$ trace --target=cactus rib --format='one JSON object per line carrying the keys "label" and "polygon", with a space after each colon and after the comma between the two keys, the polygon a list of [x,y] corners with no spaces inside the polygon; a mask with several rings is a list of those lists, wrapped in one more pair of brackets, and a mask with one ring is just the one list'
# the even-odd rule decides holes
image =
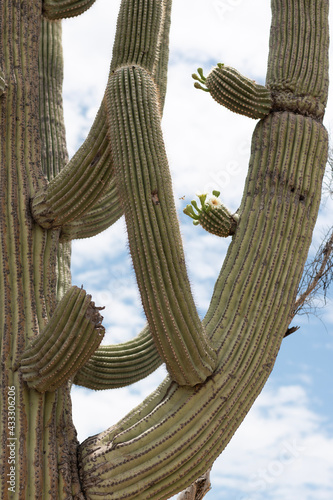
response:
{"label": "cactus rib", "polygon": [[115,179],[112,177],[104,191],[90,209],[80,217],[61,226],[60,239],[61,242],[70,241],[74,239],[87,238],[97,235],[115,223],[123,214],[123,209],[119,199]]}
{"label": "cactus rib", "polygon": [[76,385],[80,385],[91,389],[98,390],[110,389],[127,386],[140,380],[151,373],[163,363],[157,351],[152,337],[147,326],[137,337],[125,343],[99,347],[86,363],[76,374],[73,381]]}
{"label": "cactus rib", "polygon": [[76,154],[55,178],[51,180],[47,187],[37,192],[31,202],[31,210],[36,223],[45,228],[61,228],[61,226],[78,218],[86,212],[96,203],[110,181],[112,174],[112,169],[109,139],[107,133],[104,108],[102,104],[87,138]]}
{"label": "cactus rib", "polygon": [[0,68],[0,96],[4,93],[6,86],[6,81],[5,74],[1,67]]}
{"label": "cactus rib", "polygon": [[81,14],[90,8],[94,4],[96,0],[43,0],[43,14],[47,19],[52,20],[56,20],[68,18],[77,16]]}
{"label": "cactus rib", "polygon": [[70,288],[56,308],[53,315],[44,330],[32,340],[23,353],[20,363],[20,370],[24,379],[30,387],[42,392],[55,390],[67,382],[87,360],[98,347],[104,336],[104,329],[101,325],[102,317],[91,298],[85,291],[74,286]]}
{"label": "cactus rib", "polygon": [[204,229],[212,234],[222,237],[227,237],[235,233],[239,218],[239,214],[234,214],[232,215],[228,208],[223,205],[218,197],[221,193],[217,191],[213,191],[213,196],[206,203],[207,193],[198,194],[201,204],[200,208],[196,202],[192,200],[191,205],[187,205],[183,212],[193,219],[193,224],[196,225],[200,224]]}
{"label": "cactus rib", "polygon": [[[219,343],[218,368],[205,383],[194,388],[179,386],[167,379],[155,394],[149,398],[120,422],[117,427],[89,439],[80,447],[83,486],[87,496],[104,495],[111,486],[114,499],[127,498],[163,500],[189,485],[194,478],[206,471],[228,443],[261,390],[272,369],[289,320],[290,311],[309,246],[320,201],[320,185],[325,167],[327,151],[327,134],[322,125],[309,118],[285,112],[272,114],[257,125],[253,138],[250,166],[242,204],[242,221],[231,244],[219,278],[216,284],[210,308],[204,322],[212,340]],[[275,154],[268,154],[268,145],[274,149]],[[292,223],[297,215],[299,224]],[[281,295],[289,299],[281,302]]]}

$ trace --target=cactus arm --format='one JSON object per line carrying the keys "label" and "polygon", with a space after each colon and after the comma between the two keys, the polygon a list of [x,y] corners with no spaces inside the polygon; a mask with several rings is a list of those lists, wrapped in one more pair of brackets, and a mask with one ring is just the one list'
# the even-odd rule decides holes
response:
{"label": "cactus arm", "polygon": [[[114,147],[114,162],[120,196],[124,204],[131,254],[147,319],[161,356],[172,375],[182,384],[195,384],[205,379],[211,372],[214,362],[214,354],[205,339],[200,320],[197,314],[186,273],[176,212],[173,202],[172,189],[160,126],[160,117],[158,111],[158,102],[154,83],[146,70],[134,65],[116,70],[109,80],[110,134]],[[144,123],[150,123],[151,127],[147,131]]]}
{"label": "cactus arm", "polygon": [[[100,434],[87,439],[80,447],[81,481],[87,498],[123,498],[141,500],[151,499],[160,500],[166,499],[189,485],[200,475],[206,471],[228,443],[263,387],[272,369],[291,316],[298,285],[306,259],[320,203],[321,187],[327,156],[327,133],[320,120],[312,118],[306,111],[302,114],[285,111],[271,113],[257,124],[253,135],[250,163],[241,206],[241,218],[215,287],[210,307],[204,320],[208,335],[218,346],[218,365],[211,377],[197,387],[180,386],[166,378],[157,391],[116,425]],[[308,16],[309,1],[273,0],[273,27],[281,10],[291,9],[281,30],[289,26],[289,38],[282,40],[281,56],[274,61],[279,66],[281,57],[288,61],[297,25],[305,26],[306,40],[318,41],[319,32],[323,38],[327,58],[328,25],[328,1],[311,1],[311,20]],[[311,74],[315,63],[306,51],[302,55]],[[324,83],[327,76],[327,64],[326,71],[317,77]],[[286,68],[282,76],[287,79],[289,74]],[[300,10],[291,10],[296,3]],[[313,27],[312,18],[318,21]],[[307,90],[311,96],[313,87]]]}
{"label": "cactus arm", "polygon": [[[87,139],[59,175],[51,180],[50,184],[34,194],[31,204],[32,215],[38,224],[47,229],[64,227],[63,236],[65,240],[76,237],[85,237],[96,234],[115,222],[120,215],[120,206],[116,206],[116,195],[112,181],[113,170],[110,141],[109,141],[105,99],[102,103]],[[163,28],[157,41],[159,49],[155,57],[152,69],[159,95],[159,111],[163,112],[166,88],[166,77],[168,57],[168,39],[170,23],[171,1],[168,0],[163,8]],[[123,16],[119,15],[118,23],[123,30]],[[112,186],[111,191],[106,195],[106,187],[110,182]],[[106,214],[105,208],[112,211],[115,215]],[[101,216],[101,210],[105,211],[105,219]],[[91,226],[96,222],[96,232]],[[140,50],[144,51],[145,40]],[[47,52],[44,57],[47,63]],[[109,200],[111,205],[106,206]]]}
{"label": "cactus arm", "polygon": [[69,241],[75,239],[91,237],[100,233],[115,223],[123,214],[123,209],[119,200],[117,187],[114,177],[112,177],[104,192],[92,206],[91,208],[80,217],[66,224],[61,227],[60,240],[62,242]]}
{"label": "cactus arm", "polygon": [[5,91],[6,85],[6,81],[5,74],[1,67],[0,68],[0,98]]}
{"label": "cactus arm", "polygon": [[222,237],[227,237],[234,234],[236,230],[239,218],[239,213],[232,214],[227,207],[222,204],[219,198],[220,192],[216,191],[213,191],[213,196],[208,199],[206,203],[207,193],[198,194],[201,204],[200,208],[194,199],[190,204],[186,206],[183,212],[193,219],[193,225],[200,225],[207,231],[212,234]]}
{"label": "cactus arm", "polygon": [[31,211],[36,222],[41,226],[48,229],[53,228],[59,228],[66,223],[72,221],[88,210],[103,192],[105,187],[110,181],[112,174],[112,168],[110,156],[110,146],[105,123],[105,113],[102,105],[86,140],[76,154],[55,178],[51,180],[47,187],[37,192],[31,202]]}
{"label": "cactus arm", "polygon": [[56,20],[78,16],[90,8],[95,2],[95,0],[43,0],[43,14],[47,19],[52,20]]}
{"label": "cactus arm", "polygon": [[203,90],[207,90],[198,83],[199,81],[206,86],[213,99],[233,112],[247,116],[254,119],[263,119],[271,110],[273,105],[273,101],[270,90],[263,86],[244,76],[232,67],[225,66],[220,63],[209,74],[206,79],[200,70],[199,77],[195,74],[191,76],[196,80],[194,86]]}
{"label": "cactus arm", "polygon": [[87,295],[85,291],[74,286],[70,288],[59,303],[44,330],[28,344],[22,355],[20,362],[20,371],[30,388],[34,388],[40,392],[53,391],[66,383],[87,360],[100,344],[104,335],[104,329],[101,325],[102,316],[99,314],[99,310],[91,300],[91,296]]}
{"label": "cactus arm", "polygon": [[146,327],[137,337],[125,343],[116,345],[100,346],[90,358],[87,362],[76,374],[73,381],[76,385],[80,385],[91,389],[98,390],[110,389],[127,386],[144,378],[157,369],[162,363],[161,359],[157,351],[153,340],[148,328]]}
{"label": "cactus arm", "polygon": [[160,111],[162,116],[165,99],[167,87],[167,74],[169,55],[169,36],[171,20],[171,15],[172,1],[166,1],[165,6],[164,19],[160,36],[160,46],[157,54],[156,63],[152,73],[152,77],[154,78],[156,84],[159,91],[159,95]]}

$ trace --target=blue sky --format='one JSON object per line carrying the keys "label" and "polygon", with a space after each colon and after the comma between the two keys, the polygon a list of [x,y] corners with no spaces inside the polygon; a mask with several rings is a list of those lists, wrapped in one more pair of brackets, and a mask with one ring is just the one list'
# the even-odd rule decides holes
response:
{"label": "blue sky", "polygon": [[[175,198],[178,209],[189,273],[198,310],[202,316],[207,309],[214,284],[229,242],[213,236],[193,226],[189,218],[182,214],[182,208],[194,198],[195,192],[210,189],[220,189],[223,203],[235,211],[240,203],[247,168],[251,135],[256,122],[232,113],[218,105],[209,95],[194,89],[191,75],[200,65],[206,73],[218,62],[224,62],[261,83],[265,80],[270,22],[270,9],[268,0],[200,0],[174,0],[171,34],[168,89],[163,120],[163,129],[173,181]],[[333,354],[333,297],[331,293],[320,316],[296,317],[292,324],[301,326],[300,330],[284,340],[271,377],[246,418],[225,451],[215,463],[212,473],[212,489],[206,499],[250,500],[277,499],[327,500],[332,498],[333,484],[332,358]],[[112,49],[119,0],[97,0],[95,5],[83,16],[64,22],[64,45],[65,67],[64,103],[69,152],[73,154],[85,137],[97,111],[105,89]],[[127,247],[125,223],[121,219],[115,226],[95,238],[73,242],[73,284],[85,287],[98,305],[105,305],[106,343],[115,343],[127,340],[138,333],[145,322]],[[158,371],[132,387],[113,391],[95,392],[80,388],[73,388],[73,413],[80,440],[115,423],[155,388],[166,374],[162,366]],[[318,244],[323,233],[332,223],[333,201],[325,198],[314,237],[314,244]],[[333,127],[333,106],[330,98],[324,122],[330,132]]]}

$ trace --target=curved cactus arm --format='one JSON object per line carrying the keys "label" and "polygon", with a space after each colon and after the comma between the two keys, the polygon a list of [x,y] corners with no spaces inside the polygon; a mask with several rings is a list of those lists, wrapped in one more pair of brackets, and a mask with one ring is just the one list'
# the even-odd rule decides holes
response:
{"label": "curved cactus arm", "polygon": [[98,390],[110,389],[127,386],[144,378],[157,369],[163,363],[157,351],[148,327],[146,327],[137,337],[125,343],[99,347],[86,363],[76,374],[73,381],[76,385],[80,385],[91,389]]}
{"label": "curved cactus arm", "polygon": [[[174,207],[172,189],[160,126],[160,117],[158,111],[158,100],[153,80],[144,69],[131,66],[115,71],[109,82],[109,101],[111,121],[110,128],[111,139],[114,146],[114,162],[120,196],[123,201],[132,258],[147,319],[161,356],[173,378],[182,384],[194,385],[202,381],[211,373],[215,363],[214,352],[206,340],[201,323],[196,310],[186,272],[176,211]],[[153,124],[150,129],[146,130],[145,123]]]}
{"label": "curved cactus arm", "polygon": [[290,319],[298,284],[306,258],[320,202],[320,188],[327,155],[327,134],[323,126],[310,118],[289,113],[274,113],[258,124],[254,134],[250,167],[242,204],[242,217],[217,281],[209,310],[204,321],[208,333],[213,342],[219,344],[217,369],[204,383],[195,387],[181,386],[167,380],[156,392],[115,427],[83,442],[80,452],[82,485],[88,498],[97,498],[111,491],[114,499],[126,498],[163,500],[185,488],[209,468],[228,443],[263,387],[272,369]]}
{"label": "curved cactus arm", "polygon": [[194,200],[184,208],[183,212],[193,219],[193,225],[201,225],[204,229],[212,234],[222,237],[227,237],[234,234],[236,230],[239,218],[239,213],[232,214],[227,207],[222,204],[219,198],[220,192],[216,191],[213,191],[213,195],[206,201],[207,197],[207,193],[198,194],[201,204],[200,208],[195,200]]}
{"label": "curved cactus arm", "polygon": [[121,5],[116,34],[107,93],[108,111],[113,162],[121,201],[123,205],[127,226],[131,254],[146,316],[159,353],[169,372],[178,383],[194,385],[203,381],[211,374],[215,366],[216,358],[214,350],[207,340],[193,300],[187,274],[176,210],[173,198],[171,179],[162,136],[159,92],[152,74],[157,66],[159,48],[166,18],[166,2],[147,0],[124,0]]}
{"label": "curved cactus arm", "polygon": [[78,16],[90,8],[94,4],[96,0],[43,0],[43,14],[47,19],[52,20],[56,20]]}
{"label": "curved cactus arm", "polygon": [[[273,100],[271,96],[271,92],[265,87],[244,76],[233,68],[219,63],[209,74],[205,79],[200,68],[198,69],[199,77],[195,74],[191,75],[196,81],[194,86],[203,90],[208,90],[215,101],[236,113],[244,115],[254,119],[259,119],[263,118],[271,111],[273,104]],[[203,88],[198,81],[199,81],[208,88]]]}
{"label": "curved cactus arm", "polygon": [[114,177],[112,177],[105,191],[92,206],[89,210],[80,217],[62,226],[60,236],[60,242],[69,241],[74,239],[87,238],[97,235],[115,223],[123,214],[123,209],[118,196],[118,191]]}
{"label": "curved cactus arm", "polygon": [[6,86],[6,81],[5,74],[1,67],[0,68],[0,97],[5,92]]}
{"label": "curved cactus arm", "polygon": [[103,102],[85,142],[69,162],[57,176],[53,178],[46,188],[37,192],[31,201],[31,211],[36,222],[41,226],[48,229],[53,228],[60,228],[65,224],[79,217],[89,209],[100,197],[109,183],[113,172],[111,160],[109,139],[107,133],[106,115]]}
{"label": "curved cactus arm", "polygon": [[99,310],[91,300],[91,296],[86,294],[84,290],[74,286],[69,289],[55,309],[54,313],[43,331],[29,343],[22,355],[20,362],[20,371],[29,387],[42,392],[55,390],[67,382],[86,361],[98,347],[104,335],[104,328],[101,324],[102,319]]}
{"label": "curved cactus arm", "polygon": [[[257,124],[253,137],[249,169],[240,210],[242,215],[215,287],[210,307],[204,321],[209,338],[218,346],[218,366],[214,373],[202,384],[194,387],[180,386],[168,379],[154,393],[115,426],[85,441],[79,448],[81,484],[87,498],[123,498],[141,500],[151,499],[160,500],[166,499],[189,485],[208,469],[230,440],[263,387],[271,371],[291,317],[298,286],[306,259],[319,209],[322,182],[327,156],[327,132],[318,119],[286,111],[271,113]],[[303,26],[305,43],[317,44],[319,33],[325,32],[323,48],[326,53],[324,73],[317,75],[323,86],[327,77],[328,19],[328,1],[311,1],[312,17],[308,18],[309,0],[273,0],[273,27],[276,20],[274,12],[289,10],[282,29],[288,32],[287,46],[282,47],[280,58],[275,58],[274,64],[281,65],[281,57],[289,60],[294,36],[298,36],[296,26]],[[305,52],[302,56],[310,74],[315,70],[316,61]],[[292,10],[296,3],[300,10]],[[293,65],[288,65],[289,71],[294,69]],[[286,69],[284,78],[290,75]]]}
{"label": "curved cactus arm", "polygon": [[[64,239],[81,234],[83,236],[96,234],[110,225],[118,218],[120,207],[117,207],[116,214],[100,218],[100,208],[105,209],[107,198],[111,204],[106,209],[113,211],[116,200],[114,189],[106,195],[106,186],[112,181],[113,169],[104,98],[102,103],[95,120],[86,140],[61,173],[52,179],[49,185],[39,191],[32,197],[31,206],[32,215],[38,224],[47,229],[64,227],[63,235]],[[162,27],[158,33],[157,48],[154,53],[154,64],[149,66],[153,73],[158,90],[159,98],[159,110],[162,115],[166,89],[166,77],[168,57],[168,40],[170,24],[171,0],[165,0],[160,10]],[[143,39],[139,49],[143,54],[143,60],[152,59],[151,48],[146,51],[144,47],[150,47],[151,41]],[[118,21],[118,30],[124,30],[124,16],[120,13]],[[142,5],[138,10],[133,3],[132,12],[142,16]],[[93,232],[91,226],[94,222],[95,216],[98,227],[97,232]],[[46,61],[45,68],[49,67],[47,60],[50,54],[46,51],[42,55]],[[126,44],[133,43],[133,35],[131,41],[127,36]],[[68,4],[72,2],[64,2],[64,7]]]}

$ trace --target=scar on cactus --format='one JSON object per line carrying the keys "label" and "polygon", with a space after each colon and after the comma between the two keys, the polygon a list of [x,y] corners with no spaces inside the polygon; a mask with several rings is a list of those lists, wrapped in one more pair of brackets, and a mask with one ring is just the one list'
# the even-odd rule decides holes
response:
{"label": "scar on cactus", "polygon": [[158,191],[159,190],[155,189],[151,192],[152,198],[152,202],[153,200],[154,205],[159,205],[160,203],[160,201],[158,195]]}
{"label": "scar on cactus", "polygon": [[194,200],[184,208],[183,212],[193,219],[193,225],[200,225],[207,231],[221,237],[227,237],[235,233],[239,217],[237,213],[233,214],[224,206],[219,198],[221,192],[217,191],[213,191],[211,196],[207,199],[208,193],[197,193],[201,206],[199,207],[197,202]]}

